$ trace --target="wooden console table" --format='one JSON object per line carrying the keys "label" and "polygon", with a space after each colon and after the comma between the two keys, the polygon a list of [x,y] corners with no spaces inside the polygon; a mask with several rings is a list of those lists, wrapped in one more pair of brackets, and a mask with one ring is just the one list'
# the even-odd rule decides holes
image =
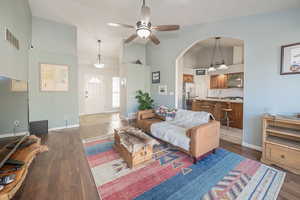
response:
{"label": "wooden console table", "polygon": [[[31,163],[38,153],[43,152],[48,150],[49,149],[45,146],[40,144],[41,139],[35,136],[28,136],[30,137],[37,140],[37,142],[29,146],[22,149],[16,151],[11,157],[11,159],[22,161],[25,163],[22,167],[22,168],[16,171],[0,174],[0,176],[12,174],[16,174],[15,180],[11,183],[5,186],[3,190],[0,191],[0,200],[8,200],[12,199],[15,194],[21,186],[24,181],[26,176],[28,172],[28,169]],[[4,166],[0,169],[3,170],[8,170],[13,167],[11,166]]]}
{"label": "wooden console table", "polygon": [[262,119],[263,121],[263,152],[261,161],[267,164],[273,164],[286,169],[296,174],[300,174],[300,120],[290,118],[286,117],[265,115]]}

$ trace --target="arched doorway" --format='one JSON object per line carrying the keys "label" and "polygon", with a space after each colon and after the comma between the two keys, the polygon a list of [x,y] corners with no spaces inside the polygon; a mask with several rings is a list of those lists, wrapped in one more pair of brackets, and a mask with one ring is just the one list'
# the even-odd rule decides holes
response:
{"label": "arched doorway", "polygon": [[[180,108],[198,111],[204,111],[211,112],[217,120],[224,122],[222,128],[221,134],[227,139],[236,143],[242,144],[243,127],[243,103],[244,91],[243,87],[244,79],[244,42],[239,39],[224,37],[214,37],[196,42],[182,52],[176,59],[175,106]],[[231,109],[226,112],[226,108]]]}

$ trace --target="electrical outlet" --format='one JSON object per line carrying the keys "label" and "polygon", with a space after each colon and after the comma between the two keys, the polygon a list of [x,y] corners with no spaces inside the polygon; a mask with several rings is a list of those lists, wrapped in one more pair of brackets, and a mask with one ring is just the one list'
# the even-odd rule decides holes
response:
{"label": "electrical outlet", "polygon": [[15,120],[14,123],[14,127],[19,127],[20,125],[20,121],[19,120]]}

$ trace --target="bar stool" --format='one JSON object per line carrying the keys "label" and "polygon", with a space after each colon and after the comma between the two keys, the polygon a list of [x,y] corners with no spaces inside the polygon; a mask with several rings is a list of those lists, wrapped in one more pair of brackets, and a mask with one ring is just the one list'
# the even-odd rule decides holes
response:
{"label": "bar stool", "polygon": [[223,108],[222,110],[224,113],[224,120],[223,118],[222,122],[226,123],[227,128],[231,127],[230,126],[230,123],[232,123],[235,121],[230,120],[229,115],[229,113],[233,111],[229,102],[228,104],[227,102],[228,106],[227,108]]}

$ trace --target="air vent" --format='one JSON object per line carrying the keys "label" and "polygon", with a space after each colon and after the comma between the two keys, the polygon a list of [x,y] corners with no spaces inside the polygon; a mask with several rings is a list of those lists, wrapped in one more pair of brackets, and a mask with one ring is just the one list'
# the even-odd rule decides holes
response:
{"label": "air vent", "polygon": [[9,42],[12,46],[19,50],[19,40],[7,29],[6,28],[5,40]]}

